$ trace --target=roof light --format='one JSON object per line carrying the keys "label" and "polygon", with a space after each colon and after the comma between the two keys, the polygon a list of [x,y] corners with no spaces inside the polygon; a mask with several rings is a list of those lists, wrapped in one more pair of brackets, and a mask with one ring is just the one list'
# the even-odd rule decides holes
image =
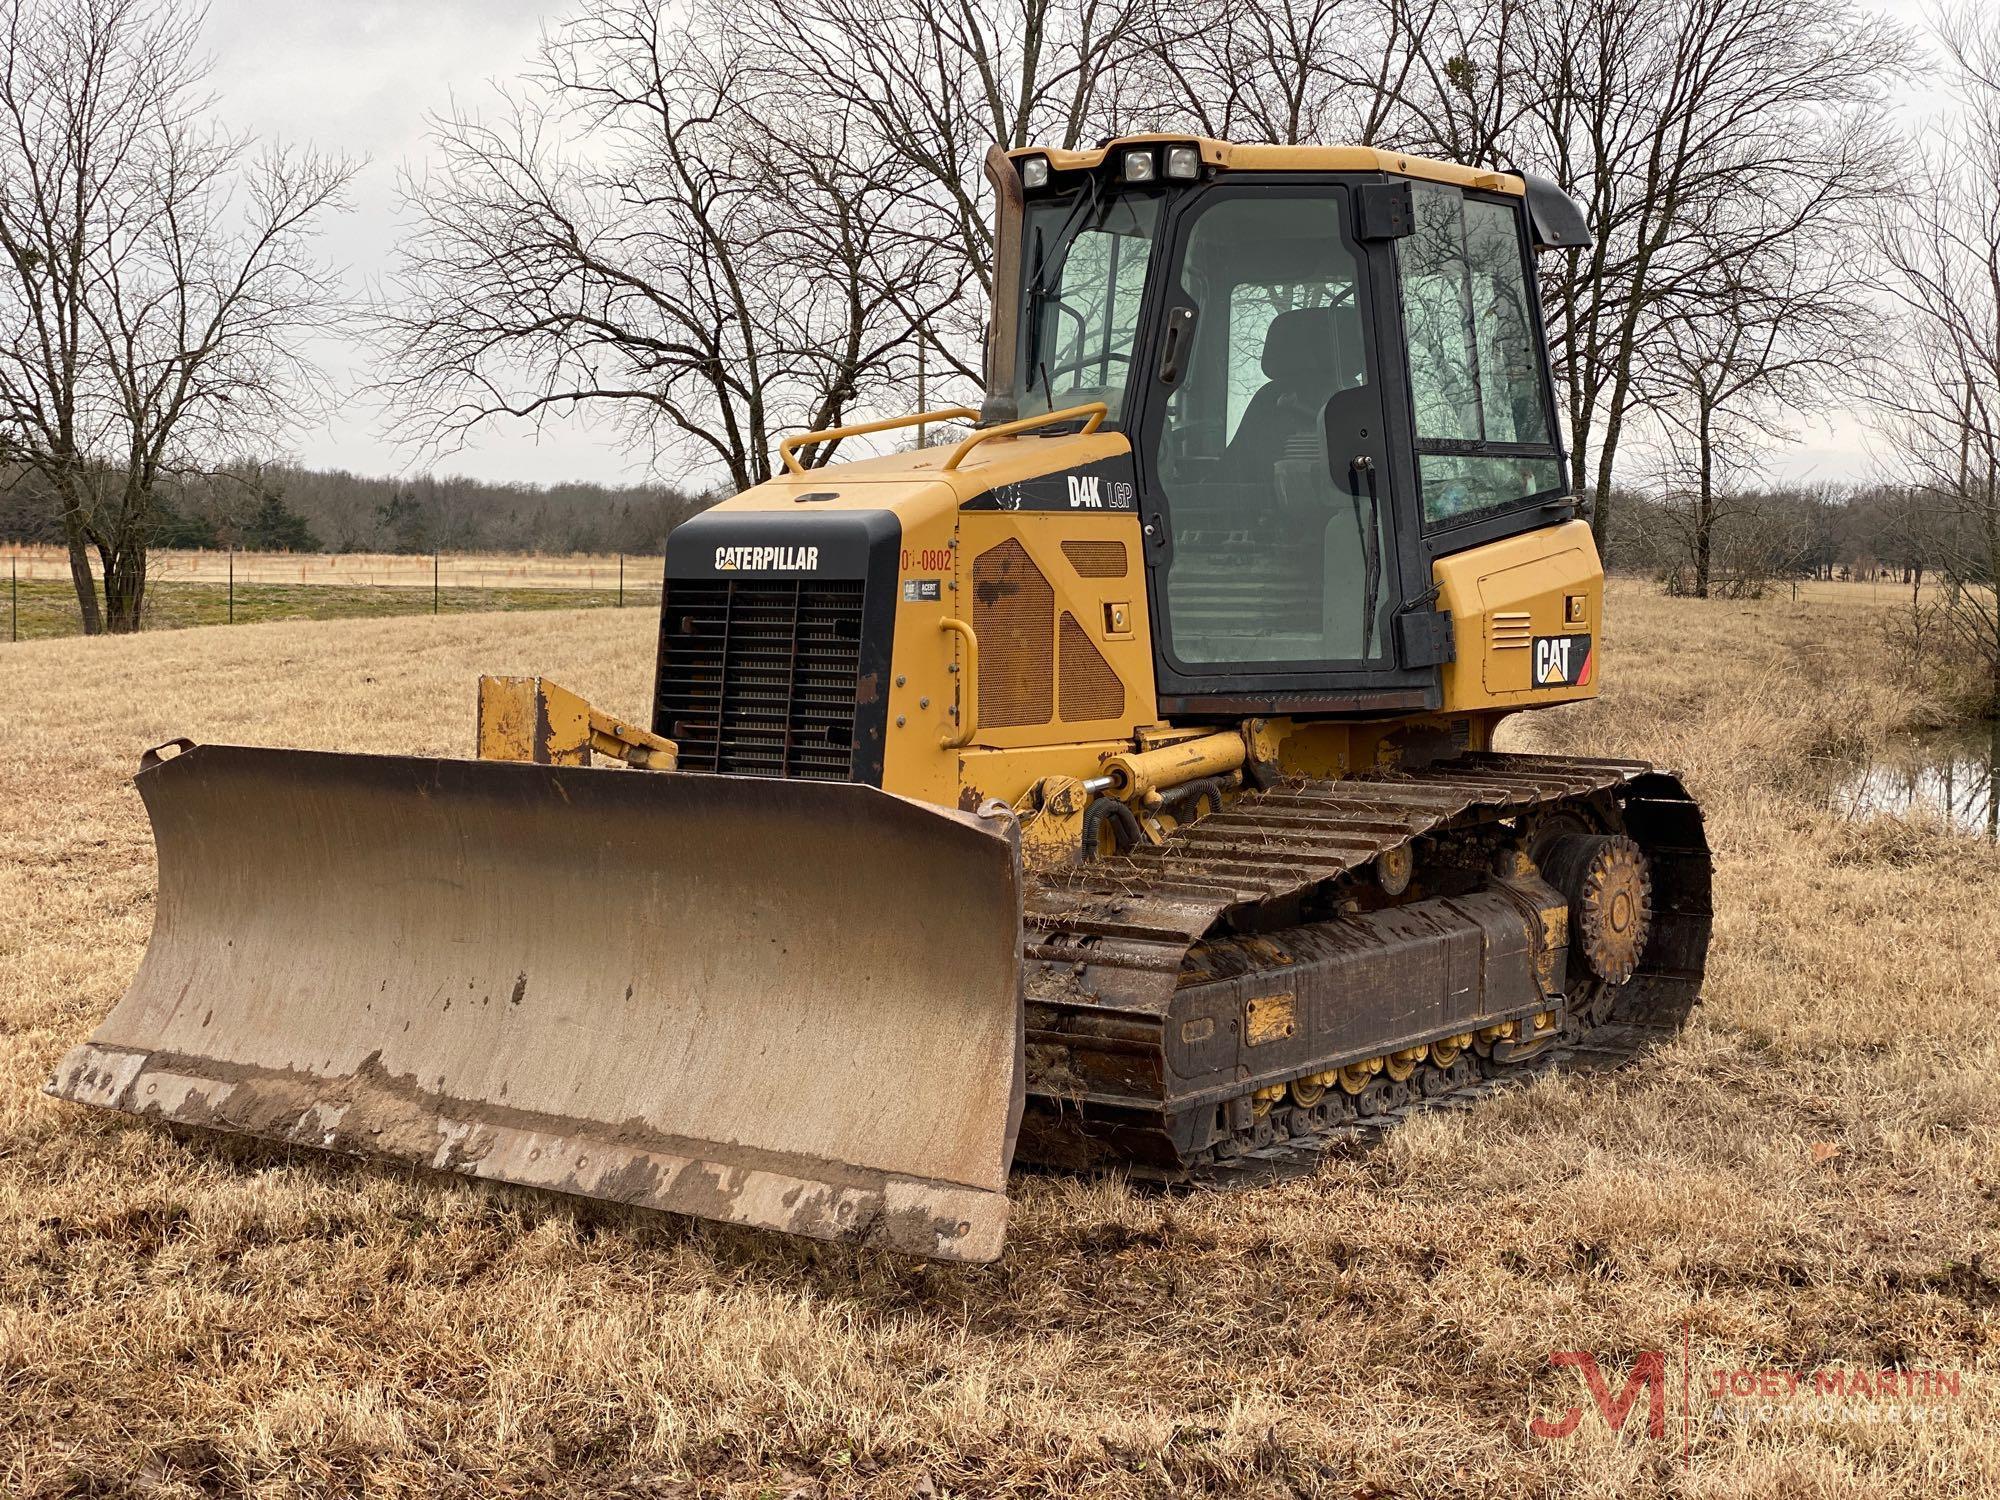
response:
{"label": "roof light", "polygon": [[1038,189],[1046,186],[1050,178],[1050,164],[1048,158],[1039,155],[1023,158],[1021,165],[1021,177],[1024,189]]}
{"label": "roof light", "polygon": [[1154,180],[1156,175],[1155,157],[1148,149],[1132,149],[1124,152],[1122,159],[1122,177],[1129,182],[1149,182]]}
{"label": "roof light", "polygon": [[1166,158],[1166,176],[1171,179],[1189,181],[1197,179],[1200,173],[1200,154],[1197,147],[1190,145],[1177,145],[1169,148]]}

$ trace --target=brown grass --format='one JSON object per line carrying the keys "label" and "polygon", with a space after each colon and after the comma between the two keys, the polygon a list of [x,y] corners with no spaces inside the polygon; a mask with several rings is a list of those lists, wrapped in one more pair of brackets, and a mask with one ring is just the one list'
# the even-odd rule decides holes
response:
{"label": "brown grass", "polygon": [[[0,1028],[0,1489],[11,1495],[1472,1495],[1933,1496],[2000,1492],[2000,1044],[2000,853],[1906,824],[1852,824],[1825,810],[1826,779],[1850,756],[1921,713],[1864,627],[1822,634],[1827,612],[1787,601],[1704,605],[1618,588],[1604,701],[1516,725],[1514,743],[1651,756],[1682,768],[1709,805],[1721,909],[1707,1002],[1689,1033],[1639,1074],[1534,1090],[1404,1129],[1390,1147],[1301,1182],[1241,1194],[1158,1197],[1108,1183],[1022,1178],[1011,1249],[989,1270],[910,1262],[235,1142],[183,1137],[42,1098],[41,1078],[121,992],[146,939],[152,871],[144,816],[125,778],[140,747],[173,735],[453,755],[467,751],[476,671],[545,671],[615,705],[644,702],[651,624],[642,610],[256,626],[0,648]],[[1684,1336],[1693,1370],[1897,1366],[1965,1371],[1956,1400],[1860,1402],[1795,1421],[1733,1424],[1697,1400],[1683,1440],[1679,1375]],[[1548,1364],[1560,1349],[1596,1350],[1616,1385],[1642,1350],[1671,1352],[1673,1409],[1666,1439],[1607,1432],[1574,1373]],[[1573,1439],[1539,1440],[1525,1422],[1584,1405]],[[1925,1423],[1849,1420],[1875,1406]]]}

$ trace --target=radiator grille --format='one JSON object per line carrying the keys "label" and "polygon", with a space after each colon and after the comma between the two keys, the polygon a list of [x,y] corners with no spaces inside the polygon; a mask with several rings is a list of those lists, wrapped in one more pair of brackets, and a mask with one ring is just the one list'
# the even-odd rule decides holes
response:
{"label": "radiator grille", "polygon": [[1124,717],[1125,695],[1123,683],[1073,615],[1064,611],[1060,624],[1060,702],[1062,720],[1072,723]]}
{"label": "radiator grille", "polygon": [[722,579],[667,581],[659,689],[659,720],[680,748],[680,767],[690,771],[825,780],[851,780],[862,623],[863,584],[860,580]]}
{"label": "radiator grille", "polygon": [[1064,553],[1079,576],[1086,578],[1123,578],[1128,574],[1125,543],[1114,540],[1065,540],[1061,544]]}
{"label": "radiator grille", "polygon": [[1020,542],[1011,538],[978,555],[973,563],[974,627],[980,646],[978,723],[990,727],[1040,725],[1051,721],[1054,711],[1054,590]]}

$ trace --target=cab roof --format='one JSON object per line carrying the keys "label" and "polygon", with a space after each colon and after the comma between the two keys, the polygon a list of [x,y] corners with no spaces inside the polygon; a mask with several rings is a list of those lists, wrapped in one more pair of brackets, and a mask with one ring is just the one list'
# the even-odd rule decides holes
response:
{"label": "cab roof", "polygon": [[1054,171],[1091,170],[1100,166],[1112,153],[1123,147],[1162,143],[1198,146],[1206,166],[1232,171],[1290,172],[1297,171],[1377,172],[1520,196],[1527,190],[1521,176],[1364,146],[1233,143],[1204,137],[1164,132],[1123,135],[1086,150],[1033,146],[1008,151],[1012,160],[1045,155]]}

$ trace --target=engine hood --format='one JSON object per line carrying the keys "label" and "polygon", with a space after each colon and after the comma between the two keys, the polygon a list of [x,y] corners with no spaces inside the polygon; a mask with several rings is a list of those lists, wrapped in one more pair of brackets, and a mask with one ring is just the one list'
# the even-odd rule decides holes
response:
{"label": "engine hood", "polygon": [[1130,443],[1122,433],[1103,431],[1045,436],[1036,434],[993,439],[976,446],[957,467],[947,467],[958,442],[824,466],[798,474],[788,471],[718,504],[707,515],[780,511],[797,517],[860,510],[893,512],[906,532],[922,521],[972,505],[1027,481],[1077,470],[1130,454]]}

